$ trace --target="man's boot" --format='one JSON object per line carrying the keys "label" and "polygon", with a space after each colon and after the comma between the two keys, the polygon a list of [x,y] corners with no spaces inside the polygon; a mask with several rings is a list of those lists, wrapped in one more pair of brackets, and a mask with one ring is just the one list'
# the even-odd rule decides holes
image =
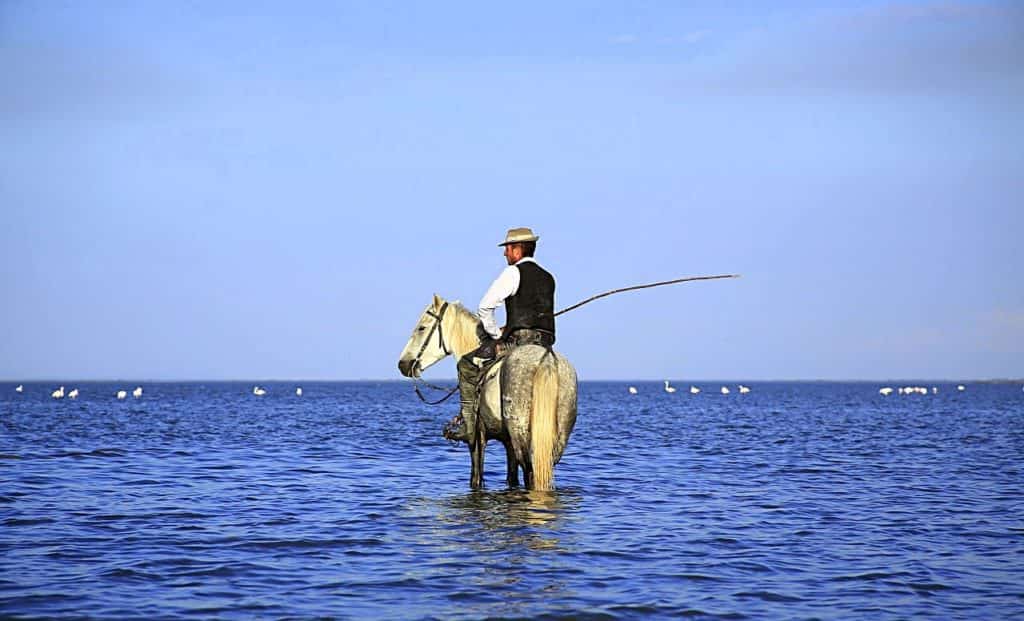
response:
{"label": "man's boot", "polygon": [[460,414],[453,418],[444,428],[443,434],[446,439],[454,441],[463,441],[469,443],[471,438],[475,438],[476,429],[478,421],[478,404],[479,382],[481,370],[472,360],[471,356],[467,355],[460,359],[457,365],[459,378],[460,400]]}

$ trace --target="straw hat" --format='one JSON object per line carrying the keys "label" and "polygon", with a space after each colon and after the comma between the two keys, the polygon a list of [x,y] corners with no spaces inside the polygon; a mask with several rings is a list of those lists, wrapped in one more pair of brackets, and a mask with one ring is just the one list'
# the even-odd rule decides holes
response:
{"label": "straw hat", "polygon": [[521,228],[513,228],[508,230],[505,240],[497,245],[502,246],[510,244],[528,242],[539,240],[539,236],[535,235],[530,228],[523,227]]}

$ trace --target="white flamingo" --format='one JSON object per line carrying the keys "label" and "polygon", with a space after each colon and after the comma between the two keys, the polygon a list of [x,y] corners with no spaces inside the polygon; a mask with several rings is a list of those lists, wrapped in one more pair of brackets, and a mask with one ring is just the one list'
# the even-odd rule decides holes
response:
{"label": "white flamingo", "polygon": [[721,394],[726,395],[726,394],[730,394],[730,391],[728,387],[724,386],[722,386],[721,389]]}
{"label": "white flamingo", "polygon": [[60,389],[55,390],[51,393],[51,397],[57,399],[62,399],[65,395],[64,390],[64,386],[60,386]]}
{"label": "white flamingo", "polygon": [[697,394],[701,391],[698,387],[691,385],[688,391],[692,394]]}
{"label": "white flamingo", "polygon": [[253,390],[253,394],[257,396],[262,396],[266,394],[266,390],[262,388],[257,385],[258,386],[254,386]]}
{"label": "white flamingo", "polygon": [[139,398],[142,396],[143,390],[141,386],[138,386],[140,387],[137,387],[133,390],[132,394],[134,398]]}
{"label": "white flamingo", "polygon": [[634,386],[629,386],[628,389],[629,394],[634,395],[638,394],[638,389]]}
{"label": "white flamingo", "polygon": [[116,394],[116,398],[119,400],[124,400],[127,396],[127,391],[125,390],[118,390]]}
{"label": "white flamingo", "polygon": [[677,388],[670,386],[669,380],[664,380],[665,387],[664,388],[665,392],[670,393],[675,393]]}

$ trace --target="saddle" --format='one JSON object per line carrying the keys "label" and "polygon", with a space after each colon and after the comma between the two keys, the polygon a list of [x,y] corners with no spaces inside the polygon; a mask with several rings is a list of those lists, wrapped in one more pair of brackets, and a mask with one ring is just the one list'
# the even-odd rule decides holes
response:
{"label": "saddle", "polygon": [[550,349],[553,345],[555,341],[555,336],[553,333],[537,329],[519,329],[504,337],[503,341],[514,347],[531,344],[541,346]]}
{"label": "saddle", "polygon": [[544,347],[550,350],[555,340],[554,334],[542,330],[526,329],[519,329],[503,338],[496,349],[496,357],[489,359],[483,359],[480,365],[481,372],[476,386],[480,390],[490,377],[490,371],[494,366],[511,352],[514,348],[526,345],[536,345]]}

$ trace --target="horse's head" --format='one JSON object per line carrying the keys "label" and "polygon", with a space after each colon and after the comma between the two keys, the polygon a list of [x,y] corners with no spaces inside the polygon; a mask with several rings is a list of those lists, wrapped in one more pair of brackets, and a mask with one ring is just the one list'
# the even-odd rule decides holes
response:
{"label": "horse's head", "polygon": [[422,371],[431,366],[451,353],[450,344],[446,342],[448,335],[443,334],[442,323],[450,304],[435,294],[431,303],[420,316],[413,330],[412,335],[401,353],[397,366],[404,377],[419,377]]}

